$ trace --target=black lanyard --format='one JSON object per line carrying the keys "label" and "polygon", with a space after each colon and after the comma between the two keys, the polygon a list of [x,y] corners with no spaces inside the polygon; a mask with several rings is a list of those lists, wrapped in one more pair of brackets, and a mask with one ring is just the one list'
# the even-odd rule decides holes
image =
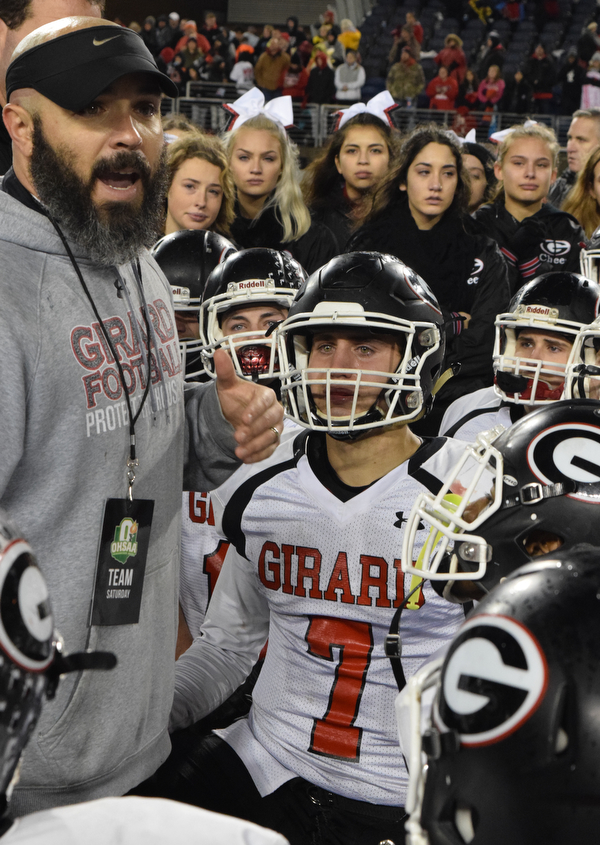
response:
{"label": "black lanyard", "polygon": [[122,366],[115,347],[103,321],[66,238],[59,226],[52,216],[47,214],[59,236],[93,310],[95,316],[101,328],[104,337],[116,364],[127,404],[129,416],[129,455],[127,462],[128,498],[132,500],[132,490],[135,479],[135,467],[139,466],[139,461],[136,456],[135,425],[142,411],[150,388],[151,370],[151,335],[145,300],[139,258],[132,264],[142,302],[142,309],[147,335],[147,364],[146,385],[140,406],[134,417]]}

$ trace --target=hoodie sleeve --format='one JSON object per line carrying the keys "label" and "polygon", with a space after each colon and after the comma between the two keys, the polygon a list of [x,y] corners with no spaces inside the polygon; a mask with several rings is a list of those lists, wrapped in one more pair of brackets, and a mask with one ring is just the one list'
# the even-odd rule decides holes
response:
{"label": "hoodie sleeve", "polygon": [[241,464],[235,454],[236,442],[233,435],[233,428],[222,414],[214,381],[206,384],[186,384],[184,393],[186,422],[184,446],[184,471],[183,490],[211,490],[223,483]]}

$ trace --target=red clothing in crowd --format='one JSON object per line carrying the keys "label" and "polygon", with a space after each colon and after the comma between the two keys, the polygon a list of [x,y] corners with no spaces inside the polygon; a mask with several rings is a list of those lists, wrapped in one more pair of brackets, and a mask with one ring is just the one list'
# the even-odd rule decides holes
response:
{"label": "red clothing in crowd", "polygon": [[422,25],[417,20],[412,26],[414,35],[416,39],[420,45],[422,44],[424,35],[424,31]]}
{"label": "red clothing in crowd", "polygon": [[182,51],[190,37],[195,38],[200,52],[206,56],[211,52],[211,44],[204,35],[195,31],[191,31],[182,37],[177,43],[175,50],[176,54]]}
{"label": "red clothing in crowd", "polygon": [[503,16],[512,22],[518,22],[521,18],[522,6],[521,2],[507,2],[504,7],[502,11]]}
{"label": "red clothing in crowd", "polygon": [[494,105],[498,103],[504,93],[505,87],[505,83],[503,79],[490,80],[486,79],[481,82],[478,89],[478,97],[479,101],[487,105],[491,104]]}
{"label": "red clothing in crowd", "polygon": [[431,80],[426,89],[426,93],[430,100],[429,108],[441,110],[452,110],[458,93],[458,83],[454,78],[450,77],[443,79],[438,76]]}
{"label": "red clothing in crowd", "polygon": [[280,82],[283,96],[288,95],[295,99],[303,99],[306,91],[306,87],[308,83],[309,75],[306,69],[302,67],[299,72],[293,71],[289,68],[283,73]]}
{"label": "red clothing in crowd", "polygon": [[463,80],[465,76],[467,68],[466,56],[463,50],[459,47],[445,47],[435,56],[434,60],[439,66],[443,66],[447,68],[450,76],[456,80],[460,84]]}

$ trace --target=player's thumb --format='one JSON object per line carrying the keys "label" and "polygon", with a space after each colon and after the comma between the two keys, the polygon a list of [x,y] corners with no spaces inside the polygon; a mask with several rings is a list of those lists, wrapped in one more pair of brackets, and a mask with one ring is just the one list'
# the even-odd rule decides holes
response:
{"label": "player's thumb", "polygon": [[217,379],[217,388],[225,390],[234,387],[238,380],[233,363],[229,354],[223,349],[216,349],[214,353],[214,366]]}

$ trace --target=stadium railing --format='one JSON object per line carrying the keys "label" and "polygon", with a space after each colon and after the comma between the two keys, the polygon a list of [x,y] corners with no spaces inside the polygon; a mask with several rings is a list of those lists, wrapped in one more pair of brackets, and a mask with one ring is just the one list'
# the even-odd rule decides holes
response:
{"label": "stadium railing", "polygon": [[[492,132],[503,130],[528,118],[553,128],[562,148],[566,145],[568,129],[572,118],[567,115],[527,115],[502,112],[470,112],[465,116],[458,115],[457,111],[446,111],[400,107],[392,113],[392,119],[397,128],[403,132],[409,132],[418,124],[433,122],[461,134],[472,128],[476,130],[477,142],[485,142]],[[216,88],[209,92],[215,96],[187,96],[176,99],[164,98],[161,107],[162,114],[178,113],[183,114],[206,131],[214,133],[224,132],[228,119],[228,113],[221,106],[236,99],[236,92],[217,95]],[[328,136],[333,132],[340,105],[325,105],[309,104],[303,109],[299,103],[294,103],[294,125],[289,131],[291,137],[299,146],[322,147]],[[188,83],[188,86],[205,85],[213,83]],[[220,86],[222,90],[229,86]]]}

